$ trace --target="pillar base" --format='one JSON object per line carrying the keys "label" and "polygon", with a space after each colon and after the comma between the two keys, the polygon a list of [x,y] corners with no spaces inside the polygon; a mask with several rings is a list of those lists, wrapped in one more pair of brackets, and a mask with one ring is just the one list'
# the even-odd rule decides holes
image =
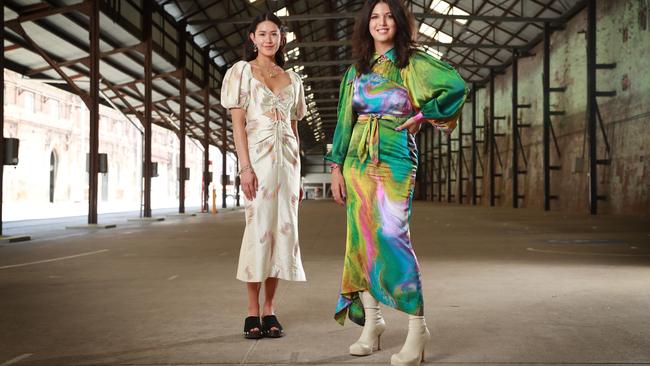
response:
{"label": "pillar base", "polygon": [[163,221],[166,219],[162,217],[143,217],[141,218],[131,218],[127,219],[127,221],[132,222],[156,222]]}
{"label": "pillar base", "polygon": [[193,217],[198,215],[195,213],[177,213],[175,214],[169,214],[165,216],[173,218],[180,217]]}
{"label": "pillar base", "polygon": [[0,236],[0,243],[13,243],[18,242],[27,241],[31,240],[31,236],[28,236],[20,235],[18,236]]}
{"label": "pillar base", "polygon": [[86,224],[84,225],[78,225],[66,226],[66,229],[77,229],[90,230],[94,230],[107,229],[114,228],[117,226],[114,224]]}

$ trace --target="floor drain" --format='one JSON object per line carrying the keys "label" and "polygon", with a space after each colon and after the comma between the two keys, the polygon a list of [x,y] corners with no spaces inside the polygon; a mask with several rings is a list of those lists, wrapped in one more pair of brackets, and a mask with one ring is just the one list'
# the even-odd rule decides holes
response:
{"label": "floor drain", "polygon": [[566,239],[568,240],[546,240],[545,243],[550,244],[615,244],[619,245],[623,244],[624,245],[628,243],[620,240],[610,239],[570,239],[572,240]]}

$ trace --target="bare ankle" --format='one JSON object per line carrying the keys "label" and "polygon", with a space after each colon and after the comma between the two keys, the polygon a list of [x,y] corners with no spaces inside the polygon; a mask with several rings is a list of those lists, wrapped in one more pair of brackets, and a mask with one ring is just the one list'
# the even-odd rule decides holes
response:
{"label": "bare ankle", "polygon": [[264,316],[269,315],[274,315],[274,308],[271,304],[270,306],[265,305],[263,309],[263,314]]}

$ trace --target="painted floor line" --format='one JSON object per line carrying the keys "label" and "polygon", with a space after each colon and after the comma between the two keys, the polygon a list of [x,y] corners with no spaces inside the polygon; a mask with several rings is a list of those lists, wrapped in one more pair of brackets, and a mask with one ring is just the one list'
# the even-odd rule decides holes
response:
{"label": "painted floor line", "polygon": [[[75,258],[86,256],[103,253],[110,251],[107,249],[103,249],[97,251],[82,253],[74,255],[62,257],[55,258],[44,260],[12,265],[2,266],[1,265],[0,270],[15,268],[27,266],[37,264],[46,263],[65,260]],[[1,366],[5,365],[0,365]]]}
{"label": "painted floor line", "polygon": [[527,248],[528,251],[534,252],[554,254],[568,254],[572,255],[595,256],[605,256],[628,257],[646,257],[650,256],[650,254],[629,254],[607,253],[597,253],[579,252],[565,251],[543,250],[531,248]]}
{"label": "painted floor line", "polygon": [[260,340],[258,339],[259,340],[255,340],[246,353],[243,357],[239,364],[239,365],[243,365],[247,363],[248,359],[253,352]]}
{"label": "painted floor line", "polygon": [[86,235],[88,234],[84,232],[80,233],[70,234],[65,235],[50,237],[45,237],[36,239],[31,241],[32,242],[30,243],[47,241],[64,239]]}
{"label": "painted floor line", "polygon": [[16,357],[1,364],[0,365],[1,366],[7,366],[15,364],[33,355],[34,354],[28,353]]}
{"label": "painted floor line", "polygon": [[[254,342],[243,357],[239,364],[239,365],[243,365],[248,364],[248,360],[251,355],[253,354],[254,350],[259,342],[260,342],[260,338],[254,341]],[[280,297],[280,301],[279,302],[281,306],[282,300],[286,298],[286,294],[288,290],[289,286],[283,286],[283,291]],[[276,294],[276,299],[277,297],[277,292]]]}

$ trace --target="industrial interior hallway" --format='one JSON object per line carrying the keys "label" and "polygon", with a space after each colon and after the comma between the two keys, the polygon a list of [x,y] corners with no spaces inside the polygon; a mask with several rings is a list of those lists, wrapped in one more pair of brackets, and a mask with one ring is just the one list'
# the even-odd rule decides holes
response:
{"label": "industrial interior hallway", "polygon": [[[58,239],[44,239],[0,246],[0,365],[108,365],[339,364],[389,364],[391,354],[398,351],[406,334],[406,315],[384,307],[388,328],[382,339],[382,350],[362,359],[348,355],[348,345],[356,340],[362,329],[348,321],[342,328],[332,318],[338,293],[344,250],[345,210],[328,201],[308,201],[302,204],[300,219],[301,250],[308,282],[279,284],[277,315],[287,330],[285,338],[250,341],[241,336],[246,304],[245,285],[234,278],[245,217],[240,209],[146,224],[130,225]],[[425,365],[531,365],[650,364],[650,220],[623,216],[590,216],[530,209],[486,208],[415,202],[411,232],[423,273],[425,313],[432,334]]]}

